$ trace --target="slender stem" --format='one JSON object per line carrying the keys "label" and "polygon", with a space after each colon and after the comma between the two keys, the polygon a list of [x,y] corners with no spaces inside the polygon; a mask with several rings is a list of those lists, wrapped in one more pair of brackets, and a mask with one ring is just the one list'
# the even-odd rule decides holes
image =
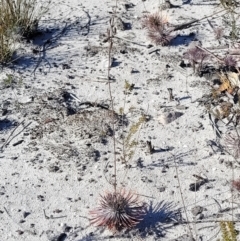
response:
{"label": "slender stem", "polygon": [[112,121],[113,137],[113,141],[114,159],[114,189],[116,193],[117,179],[116,162],[116,139],[115,132],[114,115],[114,107],[112,93],[110,80],[110,76],[111,60],[111,54],[113,42],[112,37],[110,37],[110,42],[108,56],[109,54],[108,71],[108,86],[110,98],[111,106],[112,117],[111,115]]}
{"label": "slender stem", "polygon": [[182,29],[191,27],[193,24],[201,21],[208,18],[213,17],[217,14],[218,14],[222,12],[227,10],[224,9],[222,10],[221,10],[210,15],[203,17],[204,18],[194,20],[187,23],[185,23],[178,25],[173,26],[172,32],[173,31],[181,30]]}
{"label": "slender stem", "polygon": [[169,152],[173,157],[174,163],[176,174],[177,179],[179,187],[181,199],[182,199],[183,206],[186,217],[187,222],[185,222],[187,225],[190,232],[191,237],[193,238],[192,230],[191,229],[189,219],[187,213],[187,211],[183,196],[183,194],[180,181],[179,176],[178,169],[175,157],[175,155],[170,152]]}
{"label": "slender stem", "polygon": [[113,142],[114,160],[114,183],[113,183],[115,194],[117,190],[117,169],[116,164],[117,166],[116,153],[116,140],[115,131],[114,116],[115,112],[114,111],[114,106],[112,92],[110,78],[110,73],[112,61],[112,56],[113,40],[115,32],[114,31],[114,19],[116,15],[117,4],[117,0],[116,1],[116,3],[114,13],[110,20],[109,39],[108,61],[108,70],[107,74],[108,82],[109,95],[110,97],[111,107],[112,117],[111,115],[112,120],[113,138]]}
{"label": "slender stem", "polygon": [[201,46],[196,46],[197,48],[202,50],[208,53],[218,60],[218,61],[223,62],[225,61],[222,59],[221,59],[212,53],[212,52],[205,48],[199,47]]}

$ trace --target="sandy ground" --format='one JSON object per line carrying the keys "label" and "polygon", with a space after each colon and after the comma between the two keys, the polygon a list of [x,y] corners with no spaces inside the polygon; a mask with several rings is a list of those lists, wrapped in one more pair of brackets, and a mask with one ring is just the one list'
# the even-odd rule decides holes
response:
{"label": "sandy ground", "polygon": [[[142,222],[133,230],[114,235],[109,231],[89,225],[89,211],[97,206],[99,195],[113,188],[109,183],[113,173],[113,147],[110,111],[102,107],[110,106],[109,90],[106,81],[108,61],[108,42],[104,42],[111,14],[115,5],[115,1],[80,0],[68,0],[64,1],[53,1],[48,14],[42,19],[39,27],[45,32],[29,43],[22,43],[16,54],[19,58],[12,67],[6,68],[1,72],[0,109],[0,166],[1,170],[0,183],[0,241],[43,241],[52,240],[78,241],[101,240],[175,240],[190,241],[189,227],[185,222],[188,218],[195,240],[216,240],[221,237],[220,226],[216,220],[239,220],[239,193],[231,191],[231,181],[233,177],[233,165],[235,178],[239,177],[239,164],[217,145],[216,135],[209,120],[208,112],[198,99],[211,91],[210,79],[194,74],[191,67],[181,68],[180,64],[183,59],[183,53],[195,42],[200,43],[202,47],[210,49],[226,46],[231,41],[224,37],[220,42],[215,40],[212,27],[206,19],[189,28],[178,31],[180,37],[171,46],[159,47],[159,51],[153,51],[146,33],[141,24],[141,19],[146,12],[152,13],[159,11],[160,1],[118,1],[117,14],[124,24],[119,20],[117,26],[117,37],[122,39],[114,39],[111,75],[112,82],[111,86],[114,98],[115,120],[117,143],[117,173],[119,186],[138,193],[143,201],[148,204],[148,213]],[[174,25],[201,18],[221,9],[217,0],[202,1],[198,0],[185,1],[171,1],[178,7],[165,9],[161,12],[167,15],[170,23]],[[122,141],[129,135],[131,127],[138,122],[142,114],[149,118],[130,139],[139,142],[136,146],[127,149],[128,155],[132,149],[135,153],[125,164],[122,160],[123,148]],[[190,190],[190,185],[199,181],[197,175],[207,180],[197,191]],[[208,18],[212,26],[223,26],[222,18],[220,13],[216,19]],[[161,123],[170,113],[178,118],[169,123]],[[155,149],[155,153],[149,154],[146,141],[151,141]],[[133,91],[126,93],[125,81],[134,85]],[[169,101],[168,87],[173,89],[174,101]],[[122,109],[126,115],[124,121],[119,117]],[[83,102],[89,102],[101,105],[91,107]],[[10,82],[6,82],[6,75],[14,76]],[[181,196],[181,191],[186,206],[187,218]],[[221,49],[214,52],[220,54],[226,51]],[[33,49],[43,51],[34,54]],[[194,38],[187,36],[194,32]]]}

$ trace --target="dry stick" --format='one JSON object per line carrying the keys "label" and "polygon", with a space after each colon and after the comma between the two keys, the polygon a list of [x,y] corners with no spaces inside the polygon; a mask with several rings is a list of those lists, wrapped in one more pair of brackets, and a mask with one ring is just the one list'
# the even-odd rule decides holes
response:
{"label": "dry stick", "polygon": [[[135,44],[137,44],[145,47],[147,46],[139,44],[135,42],[120,38],[116,36],[116,32],[114,28],[114,18],[116,14],[117,4],[117,0],[116,1],[114,14],[110,20],[110,24],[109,35],[108,39],[110,43],[109,45],[108,60],[108,73],[107,71],[108,86],[110,98],[112,113],[112,122],[113,136],[113,140],[114,158],[114,189],[116,193],[117,181],[117,173],[116,166],[117,162],[116,157],[116,144],[115,127],[113,118],[114,110],[113,100],[111,86],[110,80],[111,80],[110,76],[111,62],[111,56],[113,45],[113,38],[116,38],[131,42]],[[125,176],[124,179],[126,176],[125,174]]]}
{"label": "dry stick", "polygon": [[91,16],[89,14],[89,12],[88,12],[83,9],[83,10],[87,16],[88,20],[87,24],[83,27],[86,27],[87,29],[87,36],[89,34],[90,30],[91,20]]}
{"label": "dry stick", "polygon": [[4,147],[5,146],[9,144],[13,139],[15,137],[19,134],[26,128],[31,124],[31,122],[27,125],[18,133],[14,136],[13,136],[11,140],[9,140],[10,138],[16,130],[21,124],[24,124],[24,119],[20,124],[16,126],[10,134],[6,141],[5,142],[1,147],[0,149],[1,151]]}
{"label": "dry stick", "polygon": [[206,241],[210,241],[213,240],[216,236],[217,238],[217,235],[221,232],[220,228],[219,231],[216,233],[208,240]]}
{"label": "dry stick", "polygon": [[30,230],[26,230],[22,225],[15,221],[6,208],[7,207],[3,207],[8,216],[12,221],[13,222],[19,227],[23,230],[25,231],[23,232],[28,232],[30,234],[35,236],[36,234],[37,233]]}
{"label": "dry stick", "polygon": [[[111,81],[110,75],[111,63],[111,55],[113,46],[114,26],[114,19],[115,15],[110,19],[109,38],[109,42],[108,61],[108,72],[107,70],[108,86],[109,94],[110,98],[112,115],[112,120],[113,138],[113,142],[114,160],[114,182],[113,184],[115,193],[116,193],[117,181],[117,177],[116,162],[117,164],[116,155],[116,144],[115,127],[114,120],[113,115],[114,117],[114,111],[113,98],[112,93],[110,79]],[[117,7],[117,0],[116,1],[116,5]],[[115,9],[115,14],[116,12],[116,8]]]}
{"label": "dry stick", "polygon": [[[231,188],[231,197],[232,201],[231,199],[232,203],[231,202],[232,206],[232,223],[234,218],[233,215],[234,215],[233,210],[234,197],[233,196],[233,188]],[[232,179],[234,182],[234,163],[232,166]],[[240,137],[237,129],[235,125],[234,127],[235,127],[236,134],[237,132],[238,139],[238,141]],[[235,161],[237,161],[235,156],[235,159],[234,157]],[[238,147],[239,149],[239,146]]]}
{"label": "dry stick", "polygon": [[[189,229],[190,233],[192,239],[194,240],[194,239],[190,225],[189,219],[187,213],[186,206],[184,200],[182,191],[181,186],[180,180],[179,178],[178,169],[175,157],[175,155],[173,155],[169,150],[169,152],[173,157],[175,169],[178,183],[180,192],[180,195],[182,200],[183,206],[187,221],[186,223]],[[195,221],[194,223],[196,223]]]}
{"label": "dry stick", "polygon": [[24,123],[24,119],[21,123],[18,123],[20,124],[16,126],[11,133],[5,142],[2,146],[1,149],[6,145],[7,145],[8,142],[10,138],[19,126]]}
{"label": "dry stick", "polygon": [[45,209],[43,209],[44,217],[47,219],[56,219],[68,217],[66,216],[68,215],[55,217],[52,215],[48,216],[46,213]]}
{"label": "dry stick", "polygon": [[153,146],[152,145],[151,141],[147,141],[146,144],[147,142],[148,149],[150,154],[153,154],[155,150]]}
{"label": "dry stick", "polygon": [[116,36],[114,36],[114,38],[128,42],[130,42],[130,43],[144,47],[146,47],[147,49],[148,45],[141,44],[134,41],[128,40],[128,39]]}
{"label": "dry stick", "polygon": [[212,198],[216,203],[217,204],[219,208],[219,212],[222,212],[222,208],[219,202],[214,198]]}
{"label": "dry stick", "polygon": [[104,169],[104,174],[103,174],[106,181],[111,185],[112,185],[111,180],[108,180],[107,176],[106,175],[107,170],[106,172],[107,168],[108,169],[109,162],[107,162]]}
{"label": "dry stick", "polygon": [[[195,235],[197,236],[197,223],[196,225],[197,216],[194,217],[194,222],[193,226],[194,226]],[[195,190],[194,195],[194,200],[195,204],[194,204],[196,208],[197,204],[196,206],[197,199],[197,195]],[[195,189],[197,184],[197,179],[195,182]],[[192,176],[197,177],[195,175]]]}
{"label": "dry stick", "polygon": [[[229,222],[229,220],[216,220],[212,219],[210,220],[197,220],[196,223],[204,223],[202,224],[207,223],[216,223],[225,222]],[[173,222],[174,225],[179,224],[192,224],[196,222],[194,221],[195,222],[187,221],[179,222],[181,221],[177,222]],[[232,222],[239,223],[240,223],[240,220],[235,220]]]}
{"label": "dry stick", "polygon": [[182,24],[173,26],[173,28],[174,26],[173,31],[180,30],[182,29],[191,27],[193,24],[201,21],[207,18],[214,16],[216,14],[226,11],[224,8],[223,10],[221,10],[210,15],[204,17],[200,19],[194,20],[187,23]]}
{"label": "dry stick", "polygon": [[[233,188],[231,188],[231,202],[232,200],[231,204],[232,210],[231,209],[232,213],[231,212],[232,216],[232,223],[234,219],[234,215],[233,217],[234,213],[233,214],[234,210],[233,205],[234,201],[233,198],[234,200],[233,193]],[[232,168],[232,180],[234,180],[234,165],[233,163],[231,170]]]}
{"label": "dry stick", "polygon": [[[231,188],[231,199],[232,211],[231,209],[232,213],[232,222],[236,222],[238,221],[234,221],[234,212],[233,214],[234,206],[233,208],[234,201],[233,192],[233,188]],[[234,155],[233,156],[231,152],[224,148],[227,153],[234,158],[235,161],[237,161],[237,159]],[[234,180],[234,175],[235,177],[234,172],[234,165],[232,165],[232,180]],[[236,127],[237,126],[234,126],[235,128],[236,133],[238,137],[239,140],[240,138],[240,136]]]}
{"label": "dry stick", "polygon": [[197,48],[202,50],[208,53],[218,60],[218,61],[223,62],[224,62],[224,61],[215,55],[207,49],[203,48],[199,46],[196,46]]}
{"label": "dry stick", "polygon": [[167,89],[169,93],[169,101],[173,101],[174,100],[173,93],[173,89],[171,88],[167,88]]}
{"label": "dry stick", "polygon": [[71,25],[70,23],[69,26],[66,22],[64,28],[60,31],[61,32],[52,37],[46,40],[41,47],[43,48],[39,51],[39,56],[38,61],[33,71],[32,70],[32,75],[33,73],[35,77],[35,73],[37,69],[40,65],[43,60],[44,60],[49,63],[49,68],[51,68],[51,66],[49,62],[49,61],[46,60],[45,55],[46,50],[48,50],[51,45],[52,44],[56,42],[62,35],[63,37],[63,35]]}
{"label": "dry stick", "polygon": [[13,7],[12,2],[11,4],[9,0],[6,0],[6,1],[9,6],[9,8],[11,12],[12,16],[16,15],[14,13],[14,11]]}
{"label": "dry stick", "polygon": [[[123,138],[122,145],[123,158],[125,163],[126,163],[125,158],[126,154],[125,149],[125,143],[124,136]],[[126,94],[125,92],[124,101],[123,109],[122,116],[122,126],[124,126],[124,113],[126,102]],[[122,132],[121,134],[123,137],[123,134],[124,131],[122,127]]]}
{"label": "dry stick", "polygon": [[[187,23],[182,24],[173,26],[173,29],[171,29],[171,32],[184,29],[186,28],[190,28],[193,24],[201,21],[207,18],[212,17],[216,14],[220,13],[227,10],[224,9],[222,10],[217,12],[210,15],[204,17],[200,19],[194,20]],[[153,52],[154,51],[156,51],[160,49],[161,48],[154,48]]]}
{"label": "dry stick", "polygon": [[44,208],[43,211],[45,219],[50,219],[50,217],[46,215],[46,212]]}
{"label": "dry stick", "polygon": [[[208,224],[206,223],[216,223],[227,222],[230,220],[208,220],[204,221],[200,220],[194,221],[195,224],[198,223],[204,224],[204,223]],[[206,241],[210,241],[214,239],[215,240],[214,238],[219,234],[221,230],[219,229],[217,233],[213,234],[212,237],[209,237],[211,238]],[[181,223],[176,223],[178,222],[174,223],[175,225],[178,224],[183,224]],[[206,228],[210,228],[209,225],[208,227],[204,227]],[[240,221],[234,221],[236,222],[240,222]],[[192,223],[194,222],[189,222]],[[186,223],[185,221],[184,223]]]}

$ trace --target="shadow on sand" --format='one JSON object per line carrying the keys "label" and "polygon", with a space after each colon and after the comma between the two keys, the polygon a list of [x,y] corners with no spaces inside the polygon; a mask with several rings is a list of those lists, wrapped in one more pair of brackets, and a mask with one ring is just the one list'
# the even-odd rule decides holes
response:
{"label": "shadow on sand", "polygon": [[182,218],[181,214],[180,209],[176,209],[176,205],[172,202],[167,202],[161,201],[161,202],[154,204],[151,201],[147,208],[147,212],[144,218],[135,228],[131,230],[127,230],[118,234],[109,235],[102,237],[104,229],[100,228],[97,229],[96,233],[90,233],[79,239],[76,241],[87,241],[104,240],[108,240],[112,238],[119,238],[119,240],[133,240],[134,237],[139,238],[145,239],[149,236],[153,236],[155,238],[160,238],[165,236],[169,229],[175,226],[173,225],[177,222],[181,223]]}

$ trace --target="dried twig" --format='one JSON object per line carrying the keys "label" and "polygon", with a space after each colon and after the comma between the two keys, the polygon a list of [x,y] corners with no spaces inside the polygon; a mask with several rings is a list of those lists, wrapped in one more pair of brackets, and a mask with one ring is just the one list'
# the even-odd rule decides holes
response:
{"label": "dried twig", "polygon": [[152,145],[151,141],[147,141],[147,144],[149,151],[150,154],[154,153],[155,150],[153,146]]}
{"label": "dried twig", "polygon": [[212,17],[216,14],[218,14],[227,10],[224,10],[226,9],[222,10],[221,10],[210,15],[203,17],[204,18],[194,20],[187,23],[182,24],[178,25],[175,25],[173,29],[173,31],[181,30],[184,29],[192,27],[192,25],[201,21],[210,17]]}
{"label": "dried twig", "polygon": [[35,73],[37,69],[40,65],[43,60],[45,60],[48,64],[50,69],[51,66],[49,62],[45,59],[46,50],[47,50],[53,47],[51,45],[57,41],[60,37],[64,35],[64,34],[71,25],[70,23],[69,25],[66,23],[63,29],[56,35],[48,39],[43,43],[42,48],[41,50],[38,50],[39,56],[38,61],[32,73],[35,77]]}
{"label": "dried twig", "polygon": [[174,100],[173,93],[173,89],[171,88],[167,88],[167,89],[169,93],[169,101],[173,101]]}
{"label": "dried twig", "polygon": [[[22,132],[30,125],[31,125],[32,122],[31,122],[25,126],[23,126],[23,129],[16,134],[16,135],[12,136],[14,132],[15,132],[18,127],[23,124],[24,124],[24,119],[20,124],[15,127],[5,142],[1,147],[0,150],[3,150],[4,147],[8,145],[9,145],[10,142],[17,136]],[[11,135],[12,137],[11,139]]]}
{"label": "dried twig", "polygon": [[205,48],[199,47],[201,46],[196,46],[197,48],[202,50],[208,53],[219,61],[221,62],[225,62],[223,61],[225,60],[221,59]]}
{"label": "dried twig", "polygon": [[8,211],[5,207],[3,207],[8,216],[17,226],[23,230],[25,231],[23,232],[26,232],[32,235],[36,235],[36,231],[35,230],[33,231],[29,230],[25,230],[19,223],[15,221]]}
{"label": "dried twig", "polygon": [[64,215],[66,216],[61,216],[55,217],[52,215],[48,216],[47,214],[46,216],[46,212],[44,208],[43,210],[45,219],[46,218],[47,219],[54,219],[65,218],[68,216]]}
{"label": "dried twig", "polygon": [[[113,119],[114,114],[114,105],[112,93],[111,84],[110,72],[112,61],[112,55],[113,43],[113,39],[116,34],[116,29],[114,26],[114,22],[116,13],[117,5],[117,0],[116,0],[115,13],[111,18],[109,22],[108,37],[109,44],[108,55],[108,68],[107,73],[108,83],[108,87],[110,99],[112,115],[112,116]],[[112,123],[113,137],[113,143],[114,161],[114,183],[113,183],[115,194],[117,191],[117,172],[116,167],[117,163],[116,152],[116,144],[115,125],[114,120],[112,119]]]}
{"label": "dried twig", "polygon": [[[182,201],[183,206],[186,217],[186,221],[187,219],[186,223],[187,225],[192,239],[194,240],[192,232],[190,225],[191,222],[189,220],[186,207],[185,202],[183,196],[182,187],[181,189],[181,184],[179,176],[178,169],[175,157],[176,156],[169,151],[169,154],[173,157],[175,170],[176,171],[176,175],[179,187],[180,194]],[[195,223],[194,221],[193,223]]]}

